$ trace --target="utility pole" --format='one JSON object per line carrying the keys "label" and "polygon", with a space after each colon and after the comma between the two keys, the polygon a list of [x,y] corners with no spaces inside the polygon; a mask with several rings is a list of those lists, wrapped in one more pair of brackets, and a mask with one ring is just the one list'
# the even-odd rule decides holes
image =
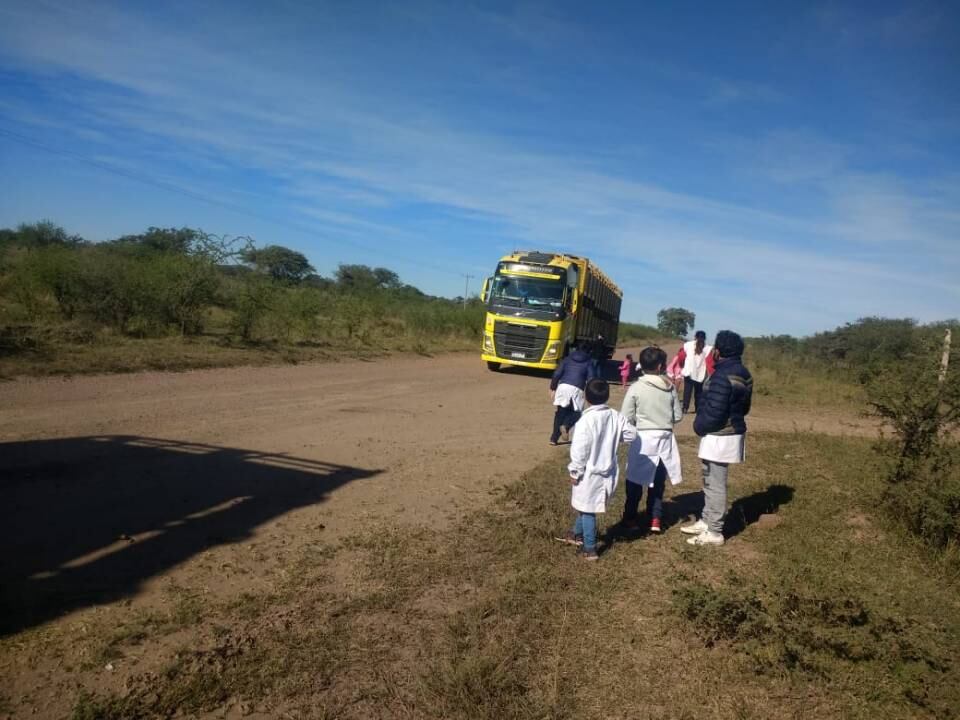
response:
{"label": "utility pole", "polygon": [[469,290],[469,280],[474,277],[473,275],[463,274],[465,278],[465,289],[463,299],[463,309],[466,310],[467,299]]}

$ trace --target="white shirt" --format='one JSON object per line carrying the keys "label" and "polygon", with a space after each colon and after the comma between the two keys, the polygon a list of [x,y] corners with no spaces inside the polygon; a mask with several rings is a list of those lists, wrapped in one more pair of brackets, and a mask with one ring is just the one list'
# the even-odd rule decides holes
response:
{"label": "white shirt", "polygon": [[705,344],[702,353],[698,355],[695,352],[696,340],[687,342],[683,345],[686,355],[682,371],[683,377],[687,377],[697,382],[703,382],[706,378],[706,359],[712,351],[712,346]]}
{"label": "white shirt", "polygon": [[708,435],[701,437],[698,455],[700,459],[716,462],[735,464],[745,462],[745,434],[727,435]]}

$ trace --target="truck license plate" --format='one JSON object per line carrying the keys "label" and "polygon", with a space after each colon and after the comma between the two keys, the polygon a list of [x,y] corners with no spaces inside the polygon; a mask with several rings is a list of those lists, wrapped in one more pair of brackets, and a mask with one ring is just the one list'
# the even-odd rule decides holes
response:
{"label": "truck license plate", "polygon": [[525,354],[521,352],[511,352],[511,357],[515,358],[524,359],[525,358]]}

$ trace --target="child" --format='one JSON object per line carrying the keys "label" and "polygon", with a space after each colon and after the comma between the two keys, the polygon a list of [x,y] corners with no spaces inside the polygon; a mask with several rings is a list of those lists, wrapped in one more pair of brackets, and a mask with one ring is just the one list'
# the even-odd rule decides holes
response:
{"label": "child", "polygon": [[647,347],[640,353],[640,365],[644,373],[625,395],[621,411],[624,417],[638,429],[638,441],[632,444],[628,453],[627,470],[626,497],[622,523],[627,529],[639,529],[638,506],[645,486],[649,487],[646,506],[650,532],[661,533],[662,503],[666,476],[675,485],[682,481],[679,450],[672,426],[682,419],[683,415],[676,387],[664,374],[668,355],[657,347]]}
{"label": "child", "polygon": [[628,353],[620,368],[621,384],[625,387],[629,381],[633,368],[633,355]]}
{"label": "child", "polygon": [[681,528],[681,532],[694,536],[687,541],[693,545],[724,545],[723,523],[726,510],[728,464],[742,463],[745,457],[746,416],[750,411],[752,396],[752,376],[743,365],[741,358],[744,348],[743,339],[736,333],[724,330],[718,333],[714,344],[715,370],[706,383],[693,426],[696,434],[701,437],[699,456],[702,462],[704,505],[702,519]]}
{"label": "child", "polygon": [[568,469],[572,488],[571,505],[577,512],[577,518],[572,530],[557,540],[582,547],[582,559],[592,561],[598,560],[596,514],[605,512],[606,501],[615,491],[619,477],[618,449],[620,442],[632,442],[637,436],[637,431],[621,414],[606,405],[609,395],[609,385],[603,379],[595,378],[587,382],[585,392],[587,406],[573,432]]}

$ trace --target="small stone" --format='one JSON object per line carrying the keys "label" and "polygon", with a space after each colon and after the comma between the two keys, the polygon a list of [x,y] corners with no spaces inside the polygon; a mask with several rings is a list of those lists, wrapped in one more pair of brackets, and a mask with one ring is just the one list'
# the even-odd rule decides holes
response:
{"label": "small stone", "polygon": [[111,663],[107,663],[109,664],[106,664],[104,669],[107,671],[112,672],[114,669],[114,665]]}

